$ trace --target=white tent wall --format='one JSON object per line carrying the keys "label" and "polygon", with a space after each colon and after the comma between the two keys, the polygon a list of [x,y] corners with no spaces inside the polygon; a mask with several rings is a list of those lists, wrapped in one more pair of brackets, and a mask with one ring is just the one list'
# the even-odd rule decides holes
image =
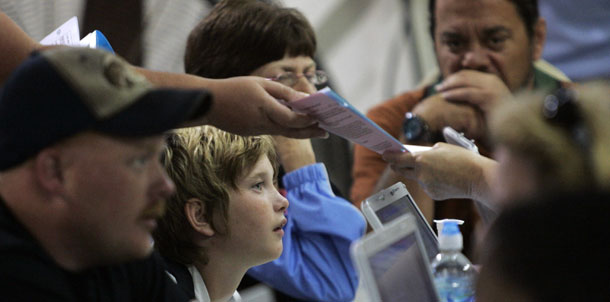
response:
{"label": "white tent wall", "polygon": [[[335,89],[358,109],[364,112],[373,106],[399,93],[413,88],[421,78],[420,66],[414,55],[417,51],[412,47],[415,36],[409,34],[412,30],[410,9],[412,5],[411,1],[397,0],[283,0],[284,5],[297,8],[306,15],[315,29],[318,39],[318,53],[323,66],[330,75]],[[425,0],[412,0],[420,3],[425,5]],[[425,14],[422,20],[426,21]]]}

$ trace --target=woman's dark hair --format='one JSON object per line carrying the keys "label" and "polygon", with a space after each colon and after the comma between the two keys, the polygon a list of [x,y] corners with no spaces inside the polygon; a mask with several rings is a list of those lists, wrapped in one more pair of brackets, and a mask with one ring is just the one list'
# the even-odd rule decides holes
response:
{"label": "woman's dark hair", "polygon": [[294,56],[309,56],[313,58],[316,48],[315,33],[309,22],[301,13],[294,9],[284,8],[277,5],[253,0],[224,0],[217,4],[206,18],[201,21],[191,32],[188,39],[185,55],[185,68],[187,73],[210,78],[223,78],[248,75],[258,68],[270,62],[282,59],[285,55]]}
{"label": "woman's dark hair", "polygon": [[[533,37],[535,24],[539,18],[538,0],[506,0],[512,2],[515,6],[519,15],[523,21],[527,32],[530,39]],[[435,14],[435,8],[436,0],[429,0],[429,8],[428,8],[430,27],[430,31],[433,41],[435,37],[435,29],[436,25]]]}

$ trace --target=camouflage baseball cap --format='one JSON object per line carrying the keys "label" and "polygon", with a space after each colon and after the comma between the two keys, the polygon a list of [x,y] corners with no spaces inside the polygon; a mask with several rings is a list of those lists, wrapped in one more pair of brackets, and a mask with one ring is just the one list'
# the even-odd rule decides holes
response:
{"label": "camouflage baseball cap", "polygon": [[96,131],[113,136],[128,137],[144,137],[158,134],[181,125],[187,121],[201,117],[211,106],[211,95],[204,90],[162,89],[156,88],[122,59],[110,53],[98,49],[62,47],[33,53],[11,76],[6,82],[0,93],[0,170],[6,170],[23,162],[44,148],[83,131]]}

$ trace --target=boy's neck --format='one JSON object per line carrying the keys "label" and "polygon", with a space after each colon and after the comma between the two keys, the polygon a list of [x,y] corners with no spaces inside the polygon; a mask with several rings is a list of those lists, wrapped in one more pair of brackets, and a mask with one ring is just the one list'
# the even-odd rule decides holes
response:
{"label": "boy's neck", "polygon": [[226,258],[210,257],[210,261],[206,265],[200,264],[195,264],[195,266],[201,275],[203,280],[205,283],[211,302],[225,302],[232,297],[242,279],[246,272],[250,267],[243,265],[237,261],[230,261]]}

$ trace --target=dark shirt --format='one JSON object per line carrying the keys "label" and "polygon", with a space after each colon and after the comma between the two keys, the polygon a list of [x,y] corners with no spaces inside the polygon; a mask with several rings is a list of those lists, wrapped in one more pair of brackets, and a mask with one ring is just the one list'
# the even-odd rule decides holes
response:
{"label": "dark shirt", "polygon": [[103,266],[89,269],[76,273],[62,269],[42,248],[20,222],[13,215],[0,197],[0,300],[5,301],[157,301],[188,301],[187,297],[173,283],[165,273],[165,263],[156,253],[145,259],[118,265]]}

